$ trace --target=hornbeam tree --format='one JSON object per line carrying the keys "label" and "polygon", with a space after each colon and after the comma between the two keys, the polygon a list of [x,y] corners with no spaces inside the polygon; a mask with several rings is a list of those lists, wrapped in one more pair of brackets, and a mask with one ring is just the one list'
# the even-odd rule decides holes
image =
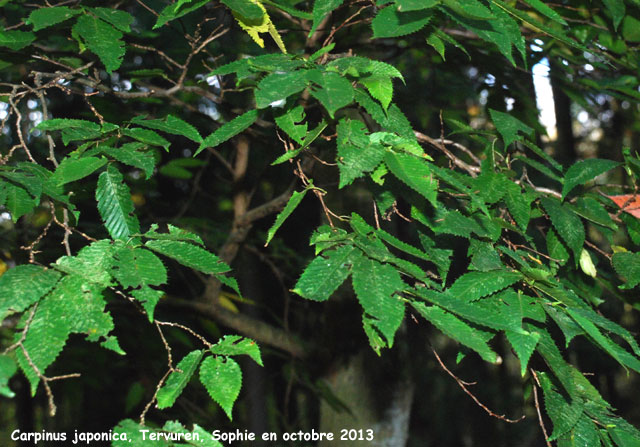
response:
{"label": "hornbeam tree", "polygon": [[[331,433],[335,439],[317,445],[534,445],[630,447],[639,445],[637,397],[640,350],[637,340],[640,273],[640,214],[638,145],[640,5],[636,0],[567,0],[555,4],[538,0],[150,0],[120,1],[63,0],[52,2],[0,1],[0,268],[0,392],[4,409],[0,432],[10,442],[26,442],[27,432],[107,432],[114,447],[150,445],[139,432],[166,434],[152,446],[186,445],[169,435],[196,434],[204,441],[192,445],[222,445],[212,431]],[[540,107],[555,109],[556,130],[542,124]],[[546,67],[547,94],[536,71]]]}

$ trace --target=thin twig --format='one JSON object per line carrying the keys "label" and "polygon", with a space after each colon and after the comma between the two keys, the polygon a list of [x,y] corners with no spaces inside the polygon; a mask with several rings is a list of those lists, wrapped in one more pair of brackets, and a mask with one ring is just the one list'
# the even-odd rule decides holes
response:
{"label": "thin twig", "polygon": [[463,391],[473,399],[475,403],[479,406],[488,414],[493,417],[504,421],[510,423],[517,423],[524,419],[526,415],[524,415],[518,419],[511,419],[507,418],[503,415],[499,415],[490,410],[490,409],[478,400],[467,388],[464,381],[463,381],[450,371],[444,364],[434,348],[432,347],[432,351],[442,369],[450,375],[456,381]]}
{"label": "thin twig", "polygon": [[190,328],[181,324],[172,322],[167,322],[155,320],[156,325],[161,325],[179,328],[187,332],[202,342],[207,348],[212,348],[213,344],[209,342],[202,336],[197,333]]}
{"label": "thin twig", "polygon": [[539,424],[543,433],[546,443],[548,447],[552,447],[552,445],[548,439],[549,437],[543,420],[541,411],[538,397],[537,388],[540,384],[536,372],[532,369],[530,369],[531,373],[534,378],[536,383],[532,384],[533,386],[534,398],[534,402],[538,417]]}

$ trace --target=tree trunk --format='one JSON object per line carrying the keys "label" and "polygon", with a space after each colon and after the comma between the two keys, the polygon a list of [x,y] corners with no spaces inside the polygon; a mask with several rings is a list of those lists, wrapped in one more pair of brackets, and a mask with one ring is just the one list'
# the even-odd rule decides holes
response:
{"label": "tree trunk", "polygon": [[[322,447],[342,446],[348,444],[353,447],[405,447],[408,437],[408,429],[414,392],[414,385],[407,372],[399,369],[400,363],[395,363],[389,371],[378,366],[383,359],[377,358],[369,351],[361,351],[329,376],[327,380],[332,392],[344,403],[348,406],[351,413],[337,411],[323,400],[320,411],[320,432],[334,433],[334,441],[323,440],[317,446]],[[349,434],[354,435],[359,439],[353,441],[349,440]],[[367,440],[368,434],[372,434],[373,440]],[[347,435],[346,440],[340,440],[343,434]]]}
{"label": "tree trunk", "polygon": [[577,154],[575,146],[575,139],[572,126],[573,120],[571,112],[571,100],[565,93],[561,86],[563,82],[559,80],[557,75],[562,72],[562,69],[551,64],[550,66],[551,82],[556,120],[557,137],[555,147],[556,154],[556,159],[566,166],[577,159]]}

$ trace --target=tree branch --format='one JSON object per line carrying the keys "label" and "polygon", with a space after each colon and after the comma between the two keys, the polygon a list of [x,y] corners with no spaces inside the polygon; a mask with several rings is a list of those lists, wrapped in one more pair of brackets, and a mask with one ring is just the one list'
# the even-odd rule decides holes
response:
{"label": "tree branch", "polygon": [[299,358],[305,357],[307,350],[302,342],[298,340],[288,332],[261,321],[253,318],[241,313],[234,313],[224,308],[217,304],[211,304],[208,302],[192,301],[176,298],[172,298],[166,301],[166,305],[189,310],[210,318],[237,331],[243,335],[253,339],[258,342],[277,348],[289,353],[293,356]]}

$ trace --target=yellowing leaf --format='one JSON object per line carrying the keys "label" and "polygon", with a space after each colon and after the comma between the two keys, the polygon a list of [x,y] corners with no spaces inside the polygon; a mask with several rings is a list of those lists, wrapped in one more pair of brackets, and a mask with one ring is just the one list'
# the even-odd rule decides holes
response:
{"label": "yellowing leaf", "polygon": [[287,52],[286,48],[277,30],[271,20],[266,10],[259,0],[252,0],[250,1],[260,7],[264,13],[260,19],[251,19],[243,16],[232,10],[234,17],[242,29],[246,31],[253,40],[262,48],[264,48],[264,41],[260,36],[261,33],[269,33],[282,52],[286,54]]}
{"label": "yellowing leaf", "polygon": [[579,262],[580,267],[585,274],[594,278],[596,277],[597,271],[595,266],[587,250],[582,249],[581,256]]}
{"label": "yellowing leaf", "polygon": [[222,307],[238,315],[239,311],[239,310],[235,304],[226,296],[221,293],[218,300],[218,304]]}

